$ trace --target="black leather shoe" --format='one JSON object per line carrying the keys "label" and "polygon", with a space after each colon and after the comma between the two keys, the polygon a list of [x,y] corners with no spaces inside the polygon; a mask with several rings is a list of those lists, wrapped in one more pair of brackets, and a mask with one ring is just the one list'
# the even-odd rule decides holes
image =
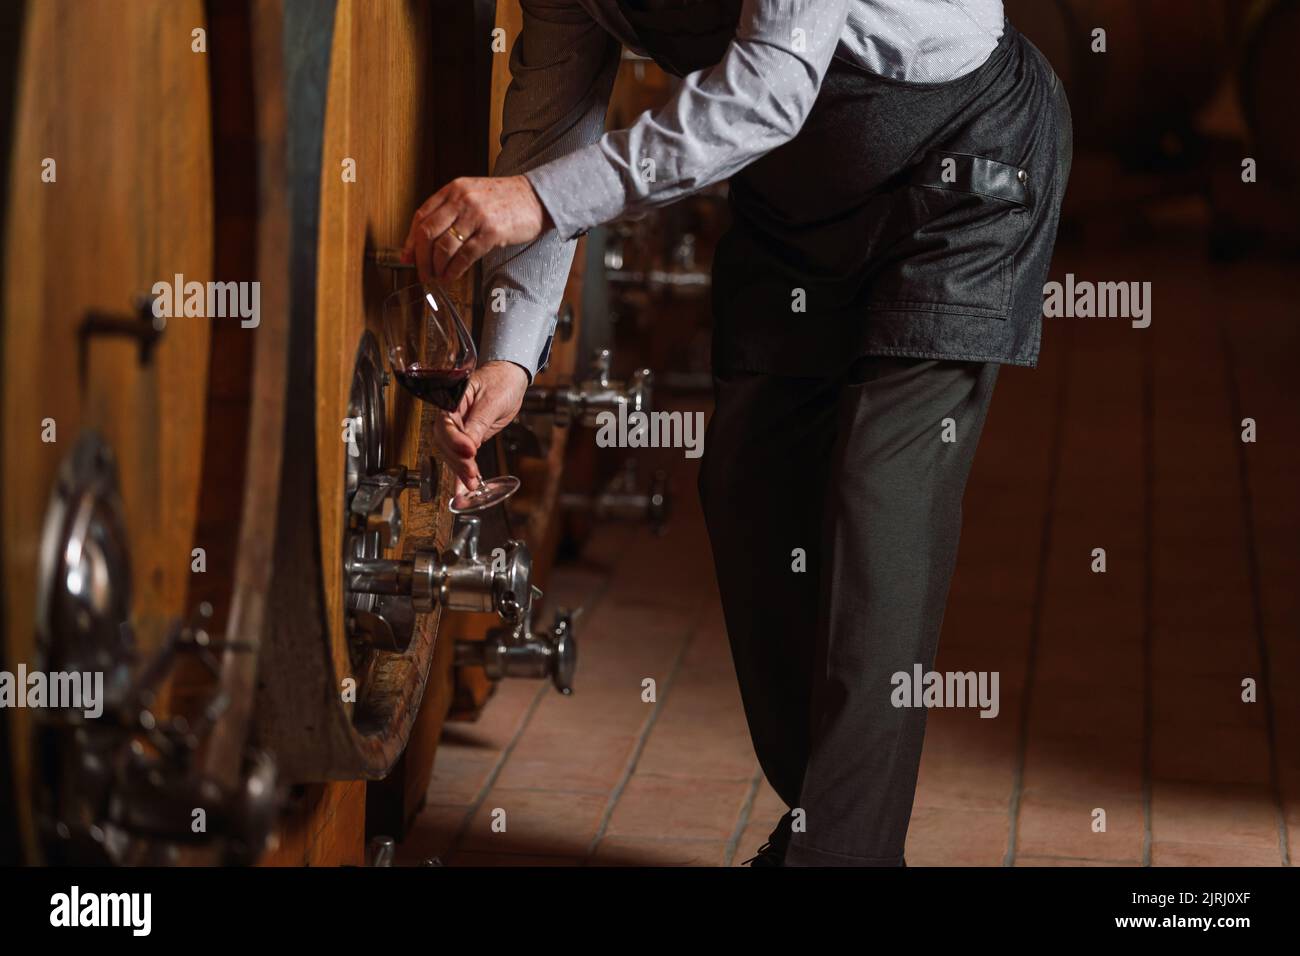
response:
{"label": "black leather shoe", "polygon": [[765,842],[759,849],[755,856],[743,861],[743,865],[754,867],[783,867],[784,853],[774,848],[771,842]]}
{"label": "black leather shoe", "polygon": [[744,861],[744,865],[759,867],[784,866],[784,859],[792,834],[792,813],[788,812],[782,818],[769,836],[769,840],[761,846],[755,856]]}

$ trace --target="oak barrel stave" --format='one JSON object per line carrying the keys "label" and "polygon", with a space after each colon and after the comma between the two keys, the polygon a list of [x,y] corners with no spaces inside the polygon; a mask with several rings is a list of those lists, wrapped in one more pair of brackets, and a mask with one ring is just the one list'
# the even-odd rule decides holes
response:
{"label": "oak barrel stave", "polygon": [[[186,281],[255,280],[255,219],[228,216],[241,186],[220,170],[255,165],[255,153],[213,149],[225,136],[213,110],[229,97],[211,88],[210,70],[232,71],[226,44],[195,51],[196,31],[211,27],[202,2],[116,2],[89,5],[65,2],[31,3],[14,8],[22,27],[5,36],[19,47],[5,127],[13,130],[6,174],[3,337],[4,439],[0,459],[4,503],[3,668],[40,665],[43,653],[36,642],[38,549],[54,474],[80,436],[94,431],[111,447],[120,483],[134,599],[130,608],[137,676],[170,630],[208,604],[207,633],[243,646],[216,654],[219,680],[183,657],[168,674],[154,712],[162,717],[188,715],[218,694],[229,703],[197,753],[196,772],[223,790],[237,789],[242,779],[262,605],[257,591],[269,575],[269,550],[259,546],[255,530],[272,522],[276,504],[270,480],[278,466],[277,404],[266,383],[267,352],[275,347],[275,291],[262,299],[262,323],[254,330],[231,318],[172,315],[148,356],[132,340],[81,334],[87,313],[128,314],[133,298],[180,274]],[[54,767],[33,758],[34,725],[29,711],[3,713],[6,744],[13,756],[11,792],[26,860],[55,862],[66,857],[45,816]],[[226,857],[217,843],[182,852],[145,841],[120,851],[131,859],[197,863]],[[56,421],[57,441],[39,442],[40,420]],[[56,160],[53,182],[37,178],[45,157]],[[194,571],[194,548],[202,548],[206,568]],[[257,206],[254,191],[244,190],[244,211]]]}

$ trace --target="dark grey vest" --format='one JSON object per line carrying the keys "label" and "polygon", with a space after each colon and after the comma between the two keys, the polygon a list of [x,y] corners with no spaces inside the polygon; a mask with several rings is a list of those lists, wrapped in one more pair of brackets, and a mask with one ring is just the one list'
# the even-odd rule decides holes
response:
{"label": "dark grey vest", "polygon": [[[729,181],[733,224],[714,255],[714,367],[791,375],[838,375],[858,356],[869,354],[1035,365],[1041,328],[1042,291],[1053,246],[1067,160],[1061,161],[1069,117],[1050,65],[1008,22],[997,48],[979,69],[943,83],[912,83],[882,77],[834,57],[806,123],[794,139],[757,159]],[[735,33],[742,0],[618,0],[645,50],[666,70],[680,76],[718,63]]]}

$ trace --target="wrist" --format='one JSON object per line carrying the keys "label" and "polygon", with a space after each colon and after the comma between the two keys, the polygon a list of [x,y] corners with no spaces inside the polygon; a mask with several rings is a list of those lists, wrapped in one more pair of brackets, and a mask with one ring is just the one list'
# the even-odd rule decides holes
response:
{"label": "wrist", "polygon": [[530,180],[524,174],[518,177],[523,183],[527,193],[531,198],[534,204],[541,223],[540,232],[544,233],[554,228],[554,222],[548,209]]}
{"label": "wrist", "polygon": [[504,368],[508,377],[516,384],[521,391],[526,390],[531,381],[531,375],[527,368],[516,362],[506,359],[493,359],[480,364],[479,369],[498,368]]}

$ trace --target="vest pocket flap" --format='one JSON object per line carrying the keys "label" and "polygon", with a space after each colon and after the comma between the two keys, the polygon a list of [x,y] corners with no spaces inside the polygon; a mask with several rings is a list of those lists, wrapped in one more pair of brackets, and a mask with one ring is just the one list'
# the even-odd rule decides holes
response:
{"label": "vest pocket flap", "polygon": [[875,251],[868,303],[869,310],[944,313],[1003,319],[1008,317],[1016,270],[1016,257],[1026,240],[1031,198],[1027,176],[1021,178],[1018,167],[974,155],[932,150],[921,163],[911,168],[899,188],[887,193],[888,206],[873,218],[869,244]]}
{"label": "vest pocket flap", "polygon": [[1027,171],[1019,167],[974,155],[931,150],[912,171],[909,181],[914,185],[969,193],[1005,201],[1027,208],[1032,204]]}

